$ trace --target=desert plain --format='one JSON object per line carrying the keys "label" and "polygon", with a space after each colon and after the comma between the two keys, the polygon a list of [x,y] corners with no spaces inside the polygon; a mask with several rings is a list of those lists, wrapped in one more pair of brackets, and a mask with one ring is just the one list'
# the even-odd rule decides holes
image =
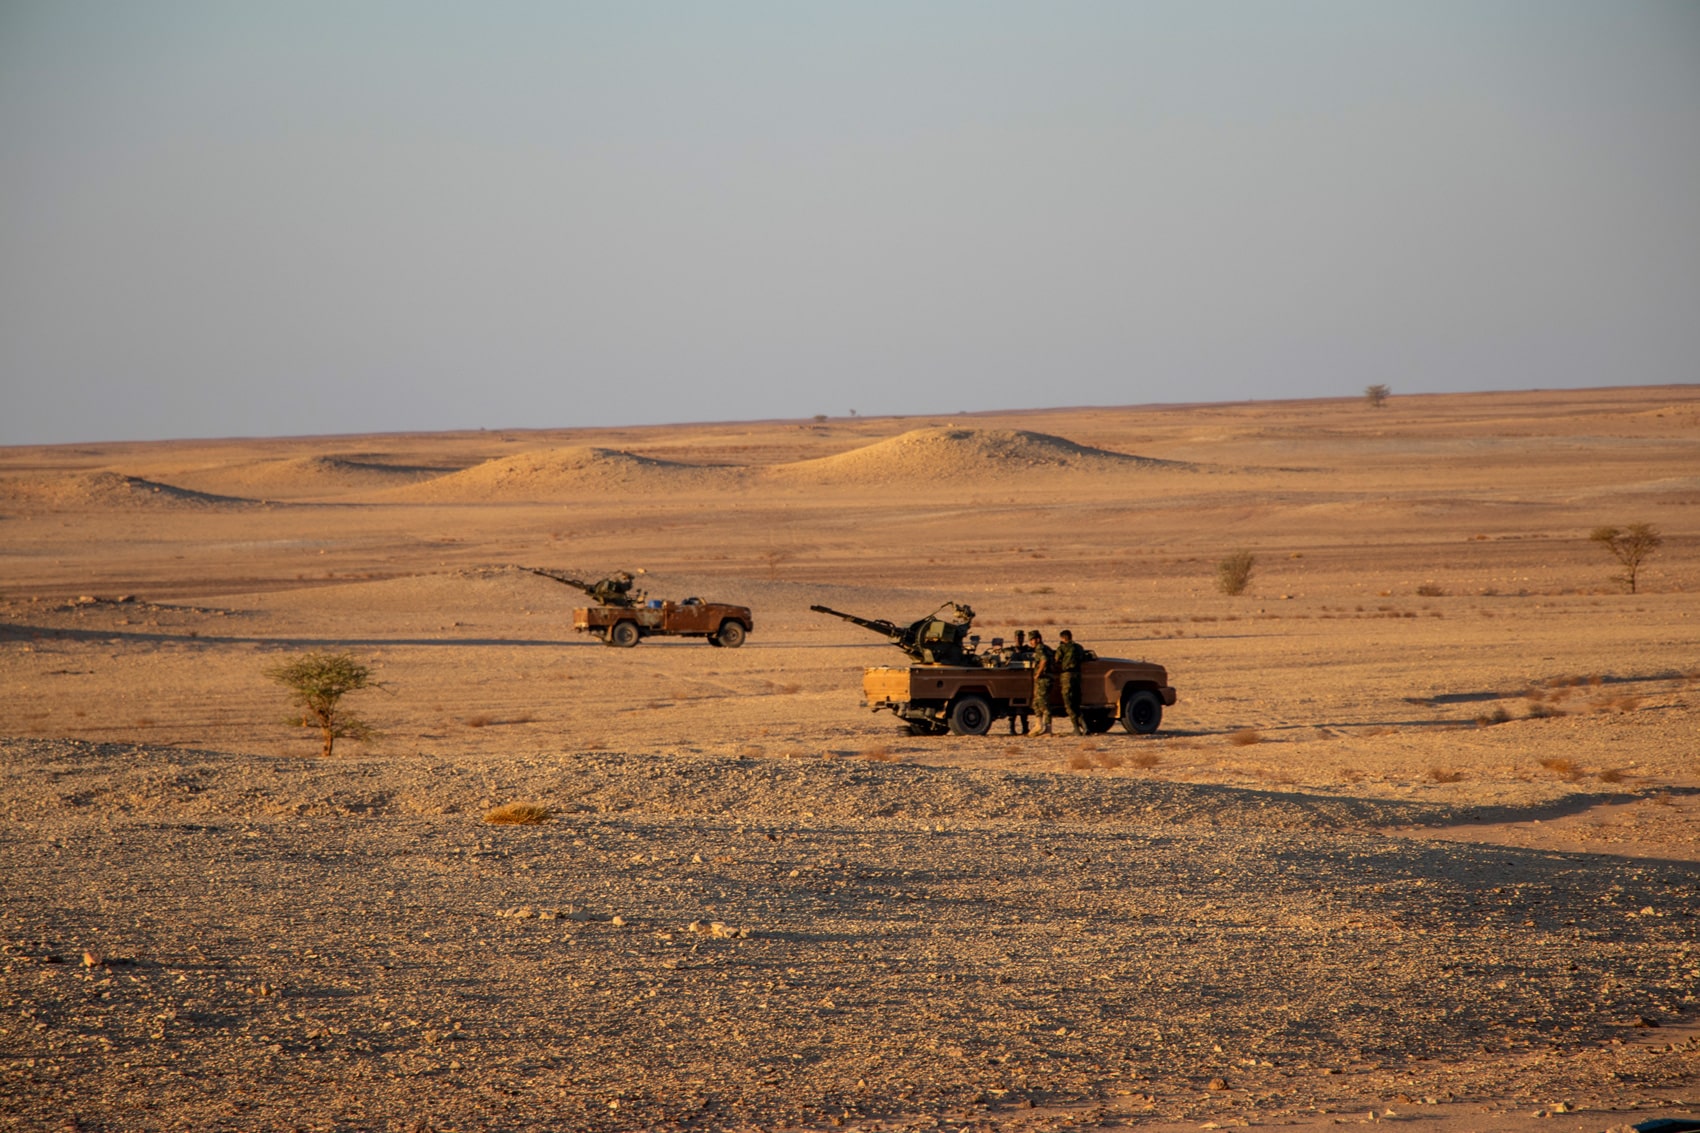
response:
{"label": "desert plain", "polygon": [[[1607,1130],[1700,1112],[1700,386],[1047,410],[985,414],[0,448],[0,1128],[69,1130],[1192,1129],[1390,1124],[1416,1130]],[[952,600],[972,604],[982,639],[1067,628],[1097,653],[1161,662],[1179,694],[1156,735],[917,736],[861,703],[862,667],[904,661],[884,639],[808,607],[811,603],[907,623]],[[581,595],[525,568],[598,576],[628,568],[651,596],[749,604],[755,627],[741,649],[670,638],[614,649],[572,630]],[[323,757],[267,670],[311,650],[355,655],[382,683],[345,699],[378,733]],[[1663,535],[1629,593],[1592,530],[1637,522]],[[1243,550],[1256,561],[1245,593],[1220,593],[1217,564]],[[485,820],[515,802],[547,810],[535,825]]]}

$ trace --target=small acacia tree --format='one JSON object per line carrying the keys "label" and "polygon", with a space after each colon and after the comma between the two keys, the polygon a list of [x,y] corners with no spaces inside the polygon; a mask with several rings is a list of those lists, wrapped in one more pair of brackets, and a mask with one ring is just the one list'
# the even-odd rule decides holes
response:
{"label": "small acacia tree", "polygon": [[1602,526],[1595,529],[1590,536],[1591,541],[1601,544],[1623,567],[1623,573],[1615,578],[1632,594],[1636,592],[1639,571],[1643,563],[1662,543],[1662,538],[1656,528],[1647,523],[1636,523],[1622,529],[1612,526]]}
{"label": "small acacia tree", "polygon": [[322,756],[330,757],[336,738],[347,738],[362,742],[376,734],[370,725],[341,705],[341,698],[348,693],[369,687],[379,687],[369,667],[346,653],[335,654],[312,652],[268,669],[265,674],[272,680],[290,690],[293,703],[303,711],[299,717],[290,717],[288,722],[297,726],[318,728],[323,739]]}
{"label": "small acacia tree", "polygon": [[1385,384],[1373,384],[1365,387],[1364,394],[1367,404],[1372,408],[1382,408],[1391,394],[1390,387]]}
{"label": "small acacia tree", "polygon": [[1245,591],[1252,577],[1255,564],[1255,557],[1251,552],[1242,550],[1225,558],[1217,564],[1217,586],[1221,593],[1231,596],[1237,596]]}

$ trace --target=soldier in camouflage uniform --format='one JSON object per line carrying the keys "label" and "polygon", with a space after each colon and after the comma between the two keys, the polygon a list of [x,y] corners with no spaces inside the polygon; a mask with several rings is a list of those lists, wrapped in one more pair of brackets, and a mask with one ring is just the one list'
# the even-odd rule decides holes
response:
{"label": "soldier in camouflage uniform", "polygon": [[1085,658],[1085,650],[1074,642],[1071,631],[1065,629],[1059,633],[1060,643],[1055,651],[1054,658],[1064,704],[1076,734],[1086,734],[1087,730],[1081,714],[1081,697],[1080,678],[1081,666]]}
{"label": "soldier in camouflage uniform", "polygon": [[1040,630],[1034,629],[1027,633],[1028,643],[1032,651],[1033,673],[1033,711],[1038,717],[1039,727],[1034,734],[1041,735],[1052,735],[1052,721],[1049,704],[1052,677],[1055,671],[1055,654],[1044,644]]}

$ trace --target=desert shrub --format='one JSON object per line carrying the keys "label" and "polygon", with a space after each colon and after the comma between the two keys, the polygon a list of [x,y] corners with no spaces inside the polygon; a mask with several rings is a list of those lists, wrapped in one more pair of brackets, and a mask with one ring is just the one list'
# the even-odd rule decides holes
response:
{"label": "desert shrub", "polygon": [[1446,595],[1446,590],[1437,584],[1429,582],[1425,582],[1416,588],[1416,595],[1424,597],[1441,597]]}
{"label": "desert shrub", "polygon": [[1084,770],[1092,766],[1092,760],[1086,753],[1076,752],[1066,758],[1066,766],[1071,770]]}
{"label": "desert shrub", "polygon": [[1479,726],[1491,726],[1506,723],[1511,719],[1509,712],[1503,705],[1497,705],[1492,709],[1476,717],[1474,722]]}
{"label": "desert shrub", "polygon": [[312,652],[265,670],[268,678],[289,689],[293,703],[302,710],[301,716],[289,718],[289,722],[297,726],[318,728],[323,741],[322,756],[330,757],[336,738],[348,738],[362,743],[376,734],[368,723],[342,706],[341,700],[348,693],[370,687],[380,687],[373,678],[371,669],[348,654]]}
{"label": "desert shrub", "polygon": [[1155,752],[1141,751],[1129,757],[1129,761],[1134,767],[1147,770],[1155,767],[1161,763],[1162,757]]}
{"label": "desert shrub", "polygon": [[1601,770],[1597,773],[1597,777],[1601,782],[1610,783],[1618,783],[1623,781],[1628,777],[1626,772],[1620,769],[1610,768]]}
{"label": "desert shrub", "polygon": [[1572,781],[1580,778],[1583,772],[1579,766],[1569,759],[1555,757],[1541,760],[1540,765],[1545,769],[1559,776]]}
{"label": "desert shrub", "polygon": [[1235,746],[1250,746],[1263,742],[1263,736],[1254,729],[1246,728],[1235,731],[1228,736],[1228,742]]}
{"label": "desert shrub", "polygon": [[1365,401],[1370,408],[1378,409],[1384,406],[1391,394],[1390,386],[1378,383],[1366,386],[1364,390]]}
{"label": "desert shrub", "polygon": [[1217,565],[1217,587],[1221,593],[1231,596],[1243,594],[1252,578],[1256,560],[1251,552],[1242,550],[1222,559]]}
{"label": "desert shrub", "polygon": [[1599,544],[1619,562],[1623,569],[1622,573],[1613,578],[1631,593],[1636,593],[1638,576],[1643,563],[1662,543],[1662,538],[1656,528],[1647,523],[1635,523],[1622,530],[1614,526],[1599,526],[1590,534],[1590,540]]}
{"label": "desert shrub", "polygon": [[1543,702],[1537,701],[1530,704],[1527,714],[1529,719],[1541,719],[1561,717],[1565,714],[1563,710],[1555,705]]}
{"label": "desert shrub", "polygon": [[553,814],[548,808],[540,805],[525,803],[510,803],[493,809],[484,815],[483,822],[490,824],[508,824],[519,825],[540,824],[548,820]]}
{"label": "desert shrub", "polygon": [[1462,781],[1465,777],[1463,772],[1452,769],[1445,769],[1436,767],[1429,770],[1426,776],[1434,783],[1454,783]]}
{"label": "desert shrub", "polygon": [[865,760],[879,762],[890,762],[895,758],[888,746],[878,745],[860,752],[860,758]]}

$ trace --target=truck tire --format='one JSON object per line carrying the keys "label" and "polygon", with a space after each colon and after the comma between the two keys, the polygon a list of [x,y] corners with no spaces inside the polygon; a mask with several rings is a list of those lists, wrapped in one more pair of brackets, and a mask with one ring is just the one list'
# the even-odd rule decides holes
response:
{"label": "truck tire", "polygon": [[1151,734],[1157,731],[1162,719],[1162,700],[1154,693],[1146,688],[1130,692],[1124,704],[1121,718],[1125,730],[1131,734]]}
{"label": "truck tire", "polygon": [[955,699],[949,710],[949,731],[957,735],[985,735],[989,730],[994,717],[990,703],[984,698],[976,694],[968,694]]}
{"label": "truck tire", "polygon": [[738,621],[728,619],[721,624],[715,636],[716,642],[721,646],[727,648],[737,648],[743,644],[746,634],[743,625]]}
{"label": "truck tire", "polygon": [[632,648],[638,643],[641,636],[637,624],[629,620],[622,620],[615,623],[608,632],[608,644],[622,648]]}
{"label": "truck tire", "polygon": [[1110,709],[1104,708],[1083,710],[1082,717],[1089,734],[1099,734],[1108,733],[1116,718]]}

